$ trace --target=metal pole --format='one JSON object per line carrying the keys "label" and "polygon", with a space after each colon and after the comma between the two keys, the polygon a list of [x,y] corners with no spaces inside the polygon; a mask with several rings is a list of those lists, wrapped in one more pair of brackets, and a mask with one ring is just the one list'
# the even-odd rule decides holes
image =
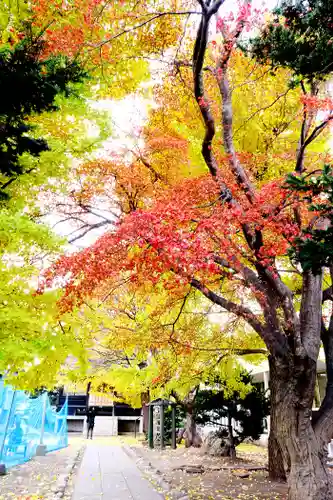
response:
{"label": "metal pole", "polygon": [[154,448],[153,428],[153,407],[151,404],[149,407],[149,414],[148,433],[148,443],[150,449]]}
{"label": "metal pole", "polygon": [[6,467],[4,463],[2,463],[3,454],[5,442],[7,435],[8,430],[13,413],[13,412],[15,408],[14,404],[16,396],[16,390],[14,390],[12,398],[11,405],[8,416],[7,420],[4,434],[3,439],[1,446],[0,453],[0,475],[5,475],[6,473]]}
{"label": "metal pole", "polygon": [[172,409],[172,449],[176,449],[177,448],[176,443],[176,408],[173,404]]}
{"label": "metal pole", "polygon": [[86,415],[88,414],[89,404],[90,392],[91,386],[91,382],[88,382],[86,392]]}
{"label": "metal pole", "polygon": [[[65,406],[66,404],[66,410],[65,414],[63,418],[62,429],[64,426],[65,438],[65,445],[67,448],[68,444],[68,425],[67,421],[68,413],[68,395],[66,395]],[[58,428],[57,431],[58,433]]]}
{"label": "metal pole", "polygon": [[160,436],[161,441],[160,444],[160,448],[163,449],[164,447],[164,407],[163,402],[160,407]]}
{"label": "metal pole", "polygon": [[46,391],[43,395],[43,404],[42,415],[41,430],[40,441],[40,445],[43,445],[43,441],[45,428],[46,412],[47,402],[47,393]]}
{"label": "metal pole", "polygon": [[46,453],[46,446],[43,441],[44,437],[45,425],[46,418],[46,414],[48,395],[46,391],[43,395],[43,401],[42,416],[41,427],[40,442],[36,450],[36,456],[44,456]]}

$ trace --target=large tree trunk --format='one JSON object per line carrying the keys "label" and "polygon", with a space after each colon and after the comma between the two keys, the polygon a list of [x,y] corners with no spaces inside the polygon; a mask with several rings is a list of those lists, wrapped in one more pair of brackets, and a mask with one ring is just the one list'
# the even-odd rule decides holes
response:
{"label": "large tree trunk", "polygon": [[277,375],[274,361],[270,356],[269,360],[270,380],[270,399],[271,403],[270,422],[270,428],[268,444],[268,466],[270,479],[277,481],[286,481],[286,474],[284,466],[282,453],[276,435],[277,417],[277,398],[276,389],[278,381],[276,379]]}
{"label": "large tree trunk", "polygon": [[276,481],[286,481],[286,474],[284,468],[283,458],[281,450],[277,440],[274,428],[276,425],[271,416],[271,426],[268,443],[268,461],[269,479]]}
{"label": "large tree trunk", "polygon": [[186,415],[185,438],[185,447],[187,448],[192,446],[193,447],[200,447],[202,444],[202,439],[197,430],[197,427],[194,418],[192,405],[188,405],[186,409]]}
{"label": "large tree trunk", "polygon": [[332,484],[326,468],[324,457],[321,449],[321,445],[314,432],[311,420],[311,412],[315,386],[316,372],[316,362],[308,358],[279,359],[275,358],[270,361],[274,372],[271,382],[271,390],[274,396],[274,401],[272,402],[275,425],[276,438],[281,450],[289,488],[289,500],[328,500],[333,498]]}
{"label": "large tree trunk", "polygon": [[236,451],[234,435],[233,430],[232,422],[232,418],[229,410],[228,415],[228,444],[229,450],[228,457],[229,455],[231,459],[234,460],[236,459]]}

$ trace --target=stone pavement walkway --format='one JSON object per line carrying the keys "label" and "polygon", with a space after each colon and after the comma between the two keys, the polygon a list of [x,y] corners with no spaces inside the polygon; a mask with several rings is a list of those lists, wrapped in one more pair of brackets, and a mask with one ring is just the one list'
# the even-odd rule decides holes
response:
{"label": "stone pavement walkway", "polygon": [[165,498],[154,490],[152,486],[142,475],[133,461],[126,454],[120,445],[115,446],[104,444],[100,440],[89,442],[87,447],[75,482],[72,500],[160,500]]}

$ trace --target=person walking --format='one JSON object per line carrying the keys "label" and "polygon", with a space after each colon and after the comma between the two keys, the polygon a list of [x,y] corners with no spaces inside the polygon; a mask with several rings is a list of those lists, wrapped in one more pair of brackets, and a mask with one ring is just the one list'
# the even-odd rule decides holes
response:
{"label": "person walking", "polygon": [[89,439],[89,433],[90,435],[90,439],[94,438],[93,437],[93,431],[94,429],[96,412],[94,406],[93,408],[89,408],[87,415],[87,439]]}

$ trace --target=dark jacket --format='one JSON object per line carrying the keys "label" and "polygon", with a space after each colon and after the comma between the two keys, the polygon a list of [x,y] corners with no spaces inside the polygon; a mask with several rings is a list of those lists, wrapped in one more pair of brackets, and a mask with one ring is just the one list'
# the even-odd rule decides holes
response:
{"label": "dark jacket", "polygon": [[87,415],[87,421],[88,427],[94,427],[95,421],[95,413],[91,411],[89,411]]}

